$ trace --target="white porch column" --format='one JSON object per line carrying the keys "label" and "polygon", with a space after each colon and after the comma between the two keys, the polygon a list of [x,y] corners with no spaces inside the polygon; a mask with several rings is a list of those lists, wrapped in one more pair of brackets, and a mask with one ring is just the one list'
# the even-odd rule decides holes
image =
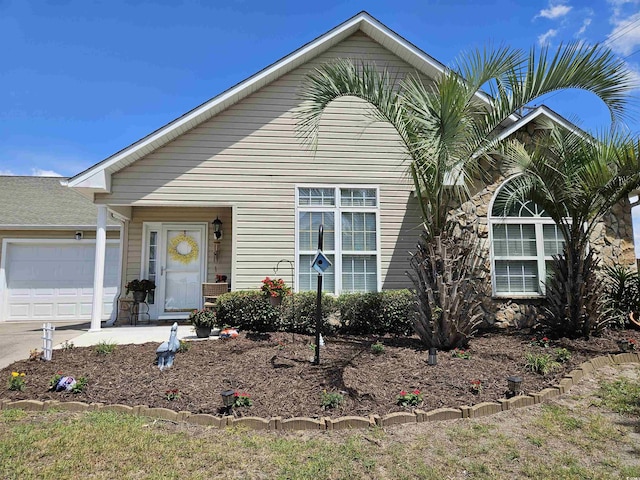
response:
{"label": "white porch column", "polygon": [[96,236],[95,259],[94,275],[93,296],[91,323],[89,332],[99,332],[101,328],[101,323],[103,307],[103,293],[106,252],[106,235],[107,209],[106,205],[98,205]]}

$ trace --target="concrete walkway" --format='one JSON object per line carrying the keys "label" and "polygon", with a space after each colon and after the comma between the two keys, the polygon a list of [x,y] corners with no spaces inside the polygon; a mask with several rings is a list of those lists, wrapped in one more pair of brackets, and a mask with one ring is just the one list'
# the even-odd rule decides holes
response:
{"label": "concrete walkway", "polygon": [[[76,337],[71,340],[76,347],[83,347],[95,345],[101,342],[105,342],[119,344],[141,344],[149,342],[154,342],[161,343],[169,340],[171,325],[165,324],[160,326],[128,326],[104,327],[98,332],[84,333]],[[196,337],[192,326],[188,325],[179,325],[177,333],[177,339],[183,339],[194,340]],[[57,340],[54,335],[54,341],[57,342]]]}
{"label": "concrete walkway", "polygon": [[[140,344],[149,342],[160,343],[169,340],[171,324],[166,323],[159,325],[102,327],[100,331],[89,333],[90,323],[64,322],[52,322],[56,328],[53,335],[54,349],[60,348],[67,341],[78,347],[92,346],[102,342],[121,344]],[[31,350],[35,349],[42,350],[43,346],[42,335],[42,323],[36,322],[1,322],[0,327],[0,369],[4,368],[16,361],[28,358]],[[182,324],[178,326],[177,339],[194,340],[203,340],[197,338],[191,325]],[[213,339],[218,337],[209,337]]]}

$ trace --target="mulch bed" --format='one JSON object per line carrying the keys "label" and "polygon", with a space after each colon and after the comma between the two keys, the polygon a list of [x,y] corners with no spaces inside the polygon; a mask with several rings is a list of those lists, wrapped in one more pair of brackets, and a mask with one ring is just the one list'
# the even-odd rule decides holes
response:
{"label": "mulch bed", "polygon": [[[258,335],[241,333],[237,339],[190,342],[191,347],[186,353],[178,353],[173,367],[163,371],[154,366],[156,343],[140,345],[118,345],[112,354],[98,354],[93,347],[54,351],[52,362],[22,360],[0,371],[0,382],[8,379],[12,371],[24,372],[27,385],[25,392],[8,391],[4,386],[0,398],[97,402],[108,404],[143,405],[202,413],[220,414],[221,392],[229,388],[232,380],[238,392],[247,392],[254,402],[251,408],[237,408],[234,413],[239,416],[323,417],[328,416],[383,414],[411,409],[395,405],[399,391],[419,389],[425,394],[422,409],[429,410],[441,407],[454,407],[505,398],[507,376],[518,375],[524,378],[523,388],[527,392],[536,392],[557,383],[564,374],[589,358],[608,353],[618,353],[617,339],[632,338],[640,343],[640,332],[629,330],[611,332],[587,341],[562,339],[551,342],[550,348],[530,345],[531,335],[498,333],[483,334],[472,340],[470,347],[471,359],[453,358],[450,353],[439,352],[437,366],[427,365],[427,352],[416,338],[381,337],[385,350],[381,355],[372,354],[370,346],[379,338],[351,336],[328,337],[321,351],[321,363],[319,367],[310,363],[313,357],[313,337],[279,333]],[[560,346],[572,352],[571,359],[558,370],[545,376],[525,371],[525,352],[551,353]],[[48,392],[50,378],[59,371],[77,378],[84,376],[90,381],[84,392],[76,394]],[[326,412],[320,405],[321,392],[342,392],[346,400],[337,408]],[[472,393],[470,383],[477,378],[484,388],[477,394]],[[180,398],[169,402],[165,391],[179,389]]]}

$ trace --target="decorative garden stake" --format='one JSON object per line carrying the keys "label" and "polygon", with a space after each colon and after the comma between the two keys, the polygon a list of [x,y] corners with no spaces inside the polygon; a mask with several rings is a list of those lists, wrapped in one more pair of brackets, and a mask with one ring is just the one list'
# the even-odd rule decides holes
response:
{"label": "decorative garden stake", "polygon": [[49,361],[52,359],[53,333],[56,327],[50,323],[42,324],[43,334],[42,338],[43,340],[43,350],[42,359]]}
{"label": "decorative garden stake", "polygon": [[508,386],[508,396],[511,397],[518,395],[521,391],[522,380],[523,381],[522,377],[516,376],[511,376],[507,378]]}
{"label": "decorative garden stake", "polygon": [[428,362],[429,365],[437,365],[437,352],[436,348],[433,347],[429,349]]}
{"label": "decorative garden stake", "polygon": [[320,364],[320,352],[321,340],[322,312],[321,306],[322,298],[322,286],[323,274],[332,264],[322,251],[323,245],[323,227],[322,223],[319,227],[318,236],[318,248],[317,253],[312,262],[311,267],[318,272],[317,294],[316,303],[316,324],[315,345],[316,345],[314,362],[315,366]]}

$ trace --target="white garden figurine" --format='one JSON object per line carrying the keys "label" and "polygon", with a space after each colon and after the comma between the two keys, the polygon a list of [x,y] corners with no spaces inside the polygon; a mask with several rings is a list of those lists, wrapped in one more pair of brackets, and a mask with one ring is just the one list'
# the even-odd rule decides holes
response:
{"label": "white garden figurine", "polygon": [[167,342],[163,342],[156,350],[157,360],[158,366],[160,370],[171,367],[176,353],[178,350],[180,345],[177,334],[178,325],[176,321],[172,326],[169,340]]}

